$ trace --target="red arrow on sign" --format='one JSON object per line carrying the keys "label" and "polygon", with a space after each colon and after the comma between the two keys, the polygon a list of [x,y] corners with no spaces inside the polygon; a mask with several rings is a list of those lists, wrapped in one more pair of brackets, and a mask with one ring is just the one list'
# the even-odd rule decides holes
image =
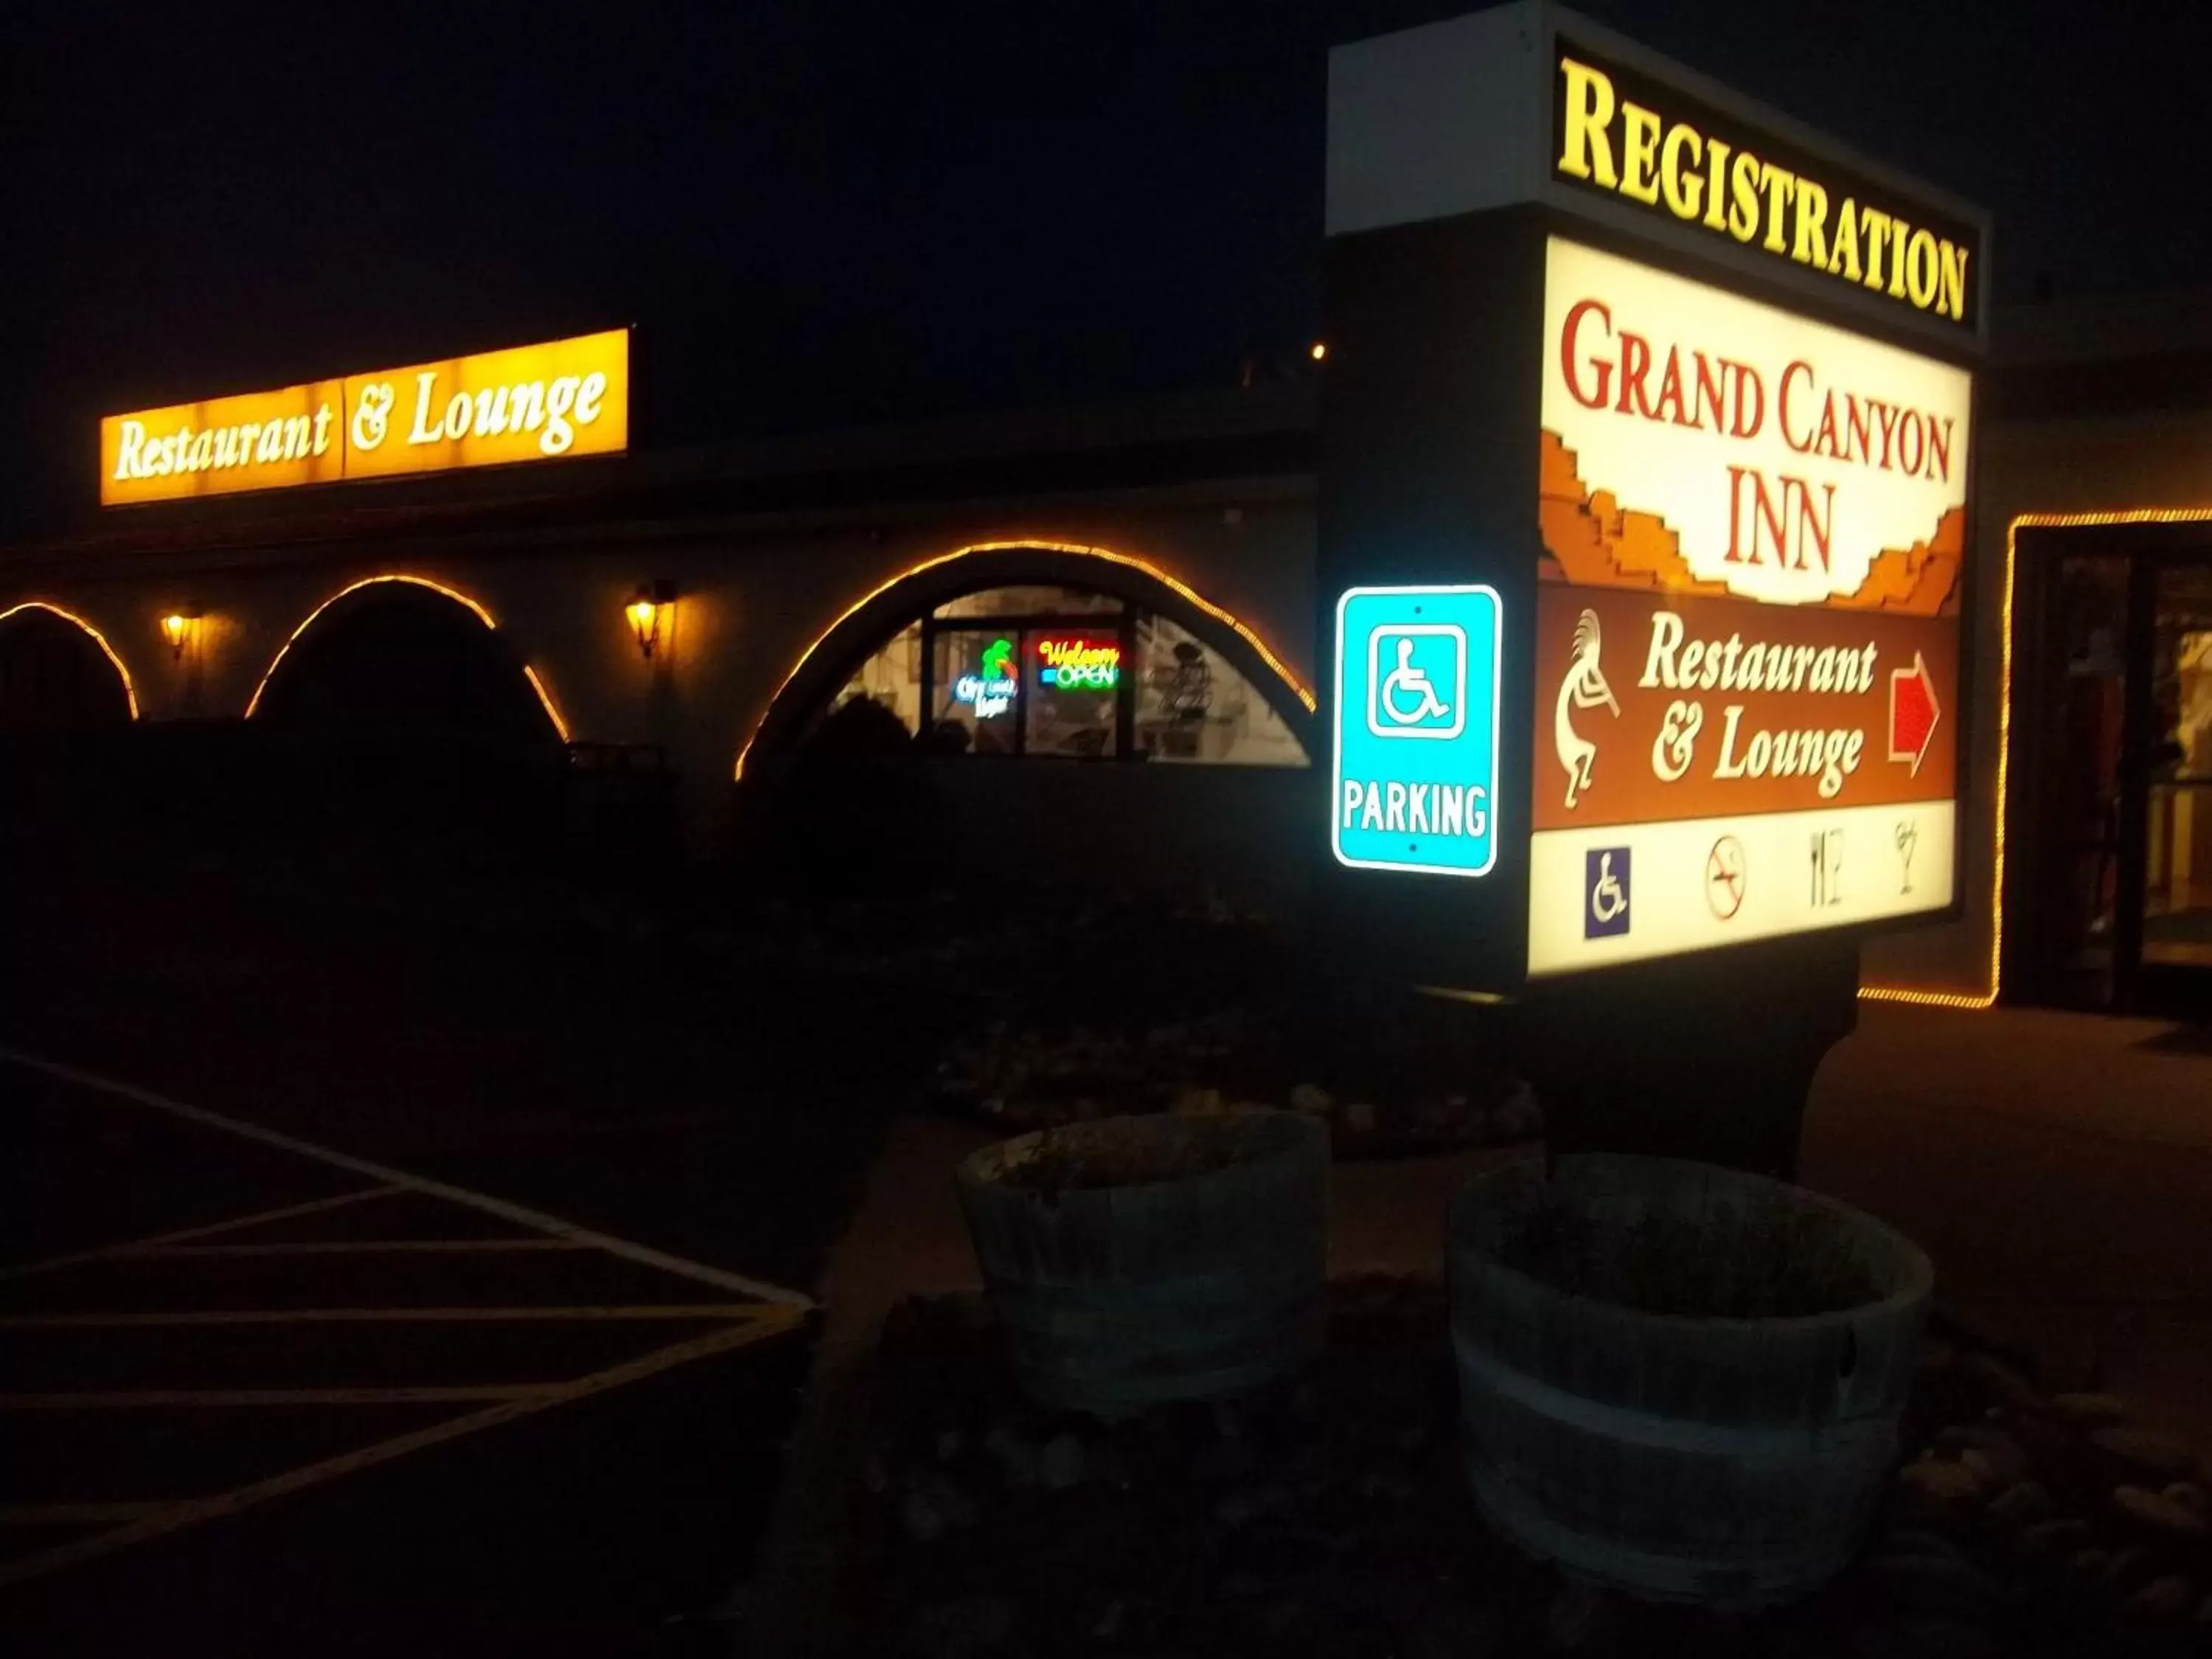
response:
{"label": "red arrow on sign", "polygon": [[1889,760],[1909,763],[1916,778],[1942,714],[1922,653],[1917,651],[1911,669],[1893,669],[1890,678]]}

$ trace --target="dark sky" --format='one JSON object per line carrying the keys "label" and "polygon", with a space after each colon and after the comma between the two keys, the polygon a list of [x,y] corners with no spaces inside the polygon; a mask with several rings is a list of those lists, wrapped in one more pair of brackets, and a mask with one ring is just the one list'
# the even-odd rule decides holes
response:
{"label": "dark sky", "polygon": [[[1450,0],[623,0],[228,5],[27,0],[0,6],[0,542],[81,520],[95,498],[96,420],[101,413],[636,323],[643,441],[656,445],[1226,383],[1248,344],[1291,351],[1317,330],[1322,90],[1327,44],[1468,9]],[[1994,208],[1999,298],[2026,298],[2039,273],[2062,295],[2197,285],[2212,252],[2212,100],[2201,93],[2212,29],[2198,1],[2061,4],[2053,0],[1588,0],[1588,14],[1872,153]]]}

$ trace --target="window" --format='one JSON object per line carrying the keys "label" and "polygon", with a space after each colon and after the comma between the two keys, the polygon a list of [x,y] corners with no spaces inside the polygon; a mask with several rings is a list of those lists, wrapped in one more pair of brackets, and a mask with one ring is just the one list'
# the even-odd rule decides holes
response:
{"label": "window", "polygon": [[938,605],[932,616],[942,619],[1033,615],[1118,615],[1127,609],[1125,602],[1112,595],[1055,586],[1010,586],[981,591]]}
{"label": "window", "polygon": [[863,664],[834,701],[838,706],[859,696],[873,698],[896,713],[910,732],[920,729],[921,672],[922,626],[917,622],[908,626]]}
{"label": "window", "polygon": [[1027,752],[1096,758],[1117,756],[1123,628],[1093,627],[1056,627],[1025,631]]}
{"label": "window", "polygon": [[904,629],[860,666],[836,701],[872,696],[946,753],[1249,765],[1305,765],[1308,758],[1291,727],[1242,673],[1179,623],[1109,594],[1059,586],[1021,586],[988,589],[948,601]]}
{"label": "window", "polygon": [[1136,717],[1139,743],[1154,760],[1259,765],[1305,765],[1305,753],[1288,725],[1242,675],[1223,662],[1199,640],[1167,617],[1140,615],[1135,629],[1141,680]]}

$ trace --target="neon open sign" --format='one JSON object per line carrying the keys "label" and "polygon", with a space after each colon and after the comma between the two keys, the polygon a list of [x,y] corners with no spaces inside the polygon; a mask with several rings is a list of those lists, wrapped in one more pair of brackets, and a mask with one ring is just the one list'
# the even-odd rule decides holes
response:
{"label": "neon open sign", "polygon": [[1109,690],[1118,685],[1121,654],[1119,644],[1079,639],[1042,639],[1036,647],[1042,664],[1038,673],[1039,684],[1061,690]]}

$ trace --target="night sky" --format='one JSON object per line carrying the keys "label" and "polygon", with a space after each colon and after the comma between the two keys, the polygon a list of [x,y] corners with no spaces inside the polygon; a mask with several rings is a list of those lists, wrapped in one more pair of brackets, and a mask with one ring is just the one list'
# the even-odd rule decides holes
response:
{"label": "night sky", "polygon": [[[1326,46],[1469,9],[1449,0],[1061,0],[1027,6],[950,0],[487,4],[101,5],[11,4],[1,28],[1,305],[0,542],[52,532],[91,517],[100,414],[629,324],[638,325],[641,444],[665,445],[1231,383],[1248,349],[1291,356],[1316,332]],[[1862,149],[1994,209],[1999,299],[2196,286],[2212,252],[2212,102],[2201,93],[2212,24],[2196,2],[1966,5],[1950,0],[1589,0],[1585,12]]]}

